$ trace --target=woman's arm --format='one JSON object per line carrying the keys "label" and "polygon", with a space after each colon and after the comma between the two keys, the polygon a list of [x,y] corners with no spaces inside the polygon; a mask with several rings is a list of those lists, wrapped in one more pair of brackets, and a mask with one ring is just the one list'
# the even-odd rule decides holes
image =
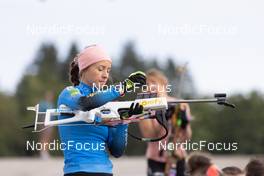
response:
{"label": "woman's arm", "polygon": [[95,108],[99,107],[105,104],[110,101],[112,101],[116,99],[120,96],[120,92],[114,89],[109,89],[106,91],[99,91],[91,94],[87,96],[81,96],[78,102],[79,105],[81,110],[86,111],[88,111]]}
{"label": "woman's arm", "polygon": [[[165,133],[165,130],[163,128],[157,121],[156,119],[150,119],[148,120],[143,120],[140,122],[139,123],[140,130],[143,137],[146,138],[161,136],[161,134],[164,134]],[[164,130],[164,132],[162,132],[163,130]]]}
{"label": "woman's arm", "polygon": [[119,97],[120,95],[119,91],[118,91],[114,89],[110,89],[106,91],[100,91],[92,93],[86,96],[83,95],[78,88],[71,86],[66,88],[65,88],[59,97],[58,105],[64,104],[65,105],[73,110],[79,110],[88,111],[95,108],[99,107],[110,101],[112,101]]}
{"label": "woman's arm", "polygon": [[80,97],[79,104],[81,108],[81,110],[86,111],[88,111],[97,107],[99,107],[107,103],[107,102],[115,100],[115,99],[133,89],[135,85],[141,86],[146,84],[146,80],[145,73],[141,72],[140,70],[129,75],[129,77],[123,81],[119,87],[115,86],[111,86],[110,88],[105,91],[99,91],[95,93],[90,94],[90,96],[86,96]]}
{"label": "woman's arm", "polygon": [[127,144],[127,133],[128,125],[126,124],[121,124],[114,127],[109,127],[108,145],[109,150],[112,156],[113,155],[115,157],[119,157],[123,155],[125,149]]}
{"label": "woman's arm", "polygon": [[[113,156],[118,157],[122,156],[123,153],[127,143],[127,131],[128,125],[126,124],[121,124],[114,127],[109,127],[109,131],[108,146],[110,152]],[[141,114],[143,111],[143,106],[138,104],[138,102],[134,107],[134,103],[132,103],[127,114],[128,116],[129,117],[133,115]]]}

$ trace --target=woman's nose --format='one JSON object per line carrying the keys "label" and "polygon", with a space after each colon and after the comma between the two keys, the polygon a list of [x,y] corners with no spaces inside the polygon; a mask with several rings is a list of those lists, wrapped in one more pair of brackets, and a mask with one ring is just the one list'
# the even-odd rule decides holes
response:
{"label": "woman's nose", "polygon": [[108,78],[109,75],[110,74],[106,72],[108,71],[104,71],[102,75],[103,78]]}

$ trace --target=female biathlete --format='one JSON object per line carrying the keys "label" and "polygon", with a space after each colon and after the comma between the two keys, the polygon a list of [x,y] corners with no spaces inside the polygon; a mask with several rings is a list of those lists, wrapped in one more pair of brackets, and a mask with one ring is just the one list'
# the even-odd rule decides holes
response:
{"label": "female biathlete", "polygon": [[[115,157],[120,157],[123,153],[126,146],[127,138],[127,125],[121,124],[113,127],[107,126],[85,125],[76,125],[63,126],[59,126],[59,132],[61,141],[64,145],[65,150],[63,150],[64,158],[64,176],[71,176],[83,175],[88,176],[112,176],[112,164],[109,158],[107,150],[108,152]],[[72,62],[70,68],[70,79],[73,85],[74,86],[66,87],[60,94],[58,100],[58,107],[70,110],[79,110],[86,111],[100,106],[108,102],[113,100],[126,93],[127,90],[133,89],[134,83],[144,85],[146,81],[144,72],[135,72],[122,82],[121,81],[122,86],[118,89],[115,88],[102,91],[99,91],[98,87],[105,85],[108,79],[111,68],[111,59],[99,45],[93,45],[84,49]],[[130,108],[129,115],[141,113],[142,108],[134,107],[136,108]],[[59,119],[69,118],[67,116],[61,115]]]}
{"label": "female biathlete", "polygon": [[[163,147],[161,147],[171,142],[176,143],[180,143],[191,138],[191,129],[189,121],[191,117],[189,105],[185,103],[181,103],[178,107],[169,107],[166,113],[166,118],[169,123],[168,124],[169,133],[167,137],[161,141],[158,142],[148,143],[147,148],[146,154],[147,160],[147,167],[148,176],[163,176],[167,175],[172,176],[184,176],[185,166],[185,160],[186,152],[179,147],[177,148],[175,147],[173,151],[165,151]],[[155,69],[151,69],[146,73],[147,81],[147,85],[151,93],[157,93],[157,97],[166,97],[168,101],[175,101],[176,98],[169,96],[167,92],[170,88],[168,86],[168,81],[165,75],[161,72]],[[150,137],[157,136],[164,132],[157,121],[153,119],[154,120],[146,120],[139,123],[142,134],[145,137]],[[179,119],[179,114],[181,115],[181,119]]]}

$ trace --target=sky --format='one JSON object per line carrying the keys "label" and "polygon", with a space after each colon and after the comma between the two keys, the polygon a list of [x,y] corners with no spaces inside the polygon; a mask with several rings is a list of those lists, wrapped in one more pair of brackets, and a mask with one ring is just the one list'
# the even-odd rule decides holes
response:
{"label": "sky", "polygon": [[246,93],[252,90],[264,91],[263,71],[264,63],[264,25],[263,21],[264,13],[263,8],[264,2],[260,0],[223,0],[219,1],[211,0],[186,0],[182,1],[170,0],[135,0],[131,1],[125,0],[70,0],[66,1],[60,0],[0,0],[0,51],[1,55],[0,76],[0,90],[11,93],[15,92],[16,86],[23,75],[27,67],[35,57],[38,48],[44,42],[53,42],[59,50],[59,56],[64,58],[72,41],[76,41],[80,48],[96,43],[102,45],[116,62],[125,43],[130,40],[135,42],[137,50],[143,58],[159,58],[159,64],[165,64],[164,59],[171,57],[175,58],[175,62],[183,64],[188,62],[188,67],[193,77],[198,92],[205,94],[217,92],[238,93]]}

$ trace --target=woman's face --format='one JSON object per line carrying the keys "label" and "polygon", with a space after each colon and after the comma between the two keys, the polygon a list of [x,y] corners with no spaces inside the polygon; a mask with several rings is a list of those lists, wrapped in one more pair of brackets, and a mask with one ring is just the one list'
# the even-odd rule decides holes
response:
{"label": "woman's face", "polygon": [[146,82],[148,87],[148,91],[152,93],[158,93],[159,90],[162,90],[163,86],[164,86],[160,80],[153,76],[148,76],[146,80]]}
{"label": "woman's face", "polygon": [[81,76],[81,81],[82,81],[87,84],[91,86],[94,84],[99,88],[101,86],[105,85],[109,77],[109,75],[111,68],[111,62],[107,61],[100,61],[94,64],[93,64],[83,71],[82,75]]}

